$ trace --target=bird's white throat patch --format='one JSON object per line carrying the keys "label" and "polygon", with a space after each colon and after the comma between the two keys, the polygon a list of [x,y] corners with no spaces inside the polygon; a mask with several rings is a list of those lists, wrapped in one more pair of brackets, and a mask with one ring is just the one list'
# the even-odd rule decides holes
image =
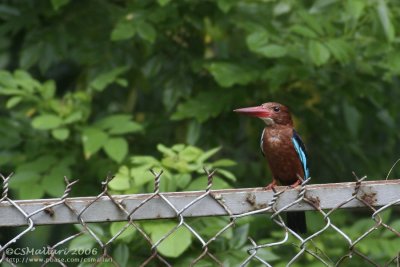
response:
{"label": "bird's white throat patch", "polygon": [[278,144],[282,141],[281,140],[279,136],[272,136],[268,138],[268,142],[271,144],[277,145]]}
{"label": "bird's white throat patch", "polygon": [[273,126],[275,123],[273,119],[271,118],[260,118],[263,120],[267,127]]}

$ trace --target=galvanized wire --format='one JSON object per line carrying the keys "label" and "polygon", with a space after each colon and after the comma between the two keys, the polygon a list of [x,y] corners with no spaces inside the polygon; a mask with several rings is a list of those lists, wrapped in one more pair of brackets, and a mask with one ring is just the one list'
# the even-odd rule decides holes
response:
{"label": "galvanized wire", "polygon": [[[360,178],[354,175],[356,180],[352,185],[354,191],[346,198],[341,200],[335,205],[328,209],[324,205],[324,193],[317,196],[312,194],[313,187],[309,185],[310,179],[302,181],[299,186],[294,189],[287,187],[274,187],[271,197],[261,205],[255,205],[257,193],[263,194],[257,189],[246,189],[247,194],[244,200],[253,207],[242,212],[237,212],[237,208],[231,202],[227,202],[225,193],[242,195],[244,191],[212,190],[214,171],[204,169],[207,176],[207,183],[203,192],[192,193],[186,192],[186,202],[177,204],[170,193],[160,192],[160,183],[163,173],[150,170],[154,176],[154,192],[146,195],[116,196],[109,193],[108,185],[113,178],[110,174],[102,183],[101,191],[96,197],[86,198],[79,206],[74,202],[77,198],[69,198],[70,193],[77,181],[70,181],[65,177],[65,191],[61,197],[50,201],[46,199],[35,200],[36,205],[40,203],[38,208],[29,210],[23,202],[11,199],[9,195],[9,184],[12,174],[6,176],[0,174],[2,185],[0,208],[0,214],[8,215],[11,208],[16,221],[15,226],[25,225],[23,229],[10,239],[0,244],[0,263],[7,263],[11,266],[18,266],[5,251],[42,224],[41,220],[46,216],[55,220],[65,213],[73,219],[62,224],[77,223],[82,227],[76,233],[66,237],[52,245],[47,245],[48,253],[43,257],[42,267],[52,263],[56,263],[61,266],[69,266],[56,251],[78,237],[85,235],[93,239],[100,249],[92,265],[96,265],[106,261],[113,266],[119,266],[118,262],[112,256],[110,252],[118,237],[130,228],[134,228],[148,245],[148,256],[139,266],[146,266],[152,263],[164,266],[172,266],[171,260],[160,253],[159,248],[162,243],[181,228],[187,229],[199,246],[190,266],[194,266],[202,260],[207,258],[213,262],[215,266],[224,266],[224,259],[219,258],[210,246],[229,229],[233,229],[239,219],[260,214],[269,214],[270,220],[279,227],[283,229],[282,235],[268,243],[257,242],[257,237],[248,236],[247,255],[239,266],[247,266],[252,263],[273,267],[273,263],[264,258],[260,252],[264,250],[271,250],[275,247],[290,245],[296,248],[296,254],[291,257],[286,266],[291,266],[307,254],[323,266],[346,266],[346,262],[353,257],[358,257],[371,266],[380,266],[375,259],[361,251],[357,246],[368,236],[379,229],[391,232],[400,240],[400,232],[382,219],[383,212],[400,204],[400,195],[394,196],[385,202],[380,199],[388,199],[374,192],[373,188],[378,186],[385,186],[389,181],[382,181],[366,187],[365,177]],[[350,237],[348,233],[332,222],[331,215],[341,209],[346,208],[350,205],[362,207],[371,212],[371,221],[375,223],[358,237]],[[176,219],[176,225],[157,240],[152,240],[149,235],[137,220],[138,214],[148,211],[150,206],[168,210],[166,217],[160,216],[156,219],[171,218]],[[313,210],[321,215],[324,224],[319,230],[303,235],[298,234],[287,227],[282,215],[289,210]],[[108,202],[126,223],[108,239],[96,232],[91,223],[93,219],[92,212],[100,212],[99,204]],[[205,238],[190,224],[189,217],[196,217],[199,210],[214,207],[206,212],[208,216],[217,215],[224,215],[229,217],[227,224],[219,230],[211,237]],[[329,258],[325,252],[317,246],[315,240],[329,230],[332,230],[347,243],[347,253],[336,259]],[[399,252],[391,258],[386,260],[385,266],[399,266],[400,246]],[[132,206],[130,201],[138,196],[140,200],[136,205]],[[116,220],[110,213],[110,218],[105,219],[104,224]],[[297,240],[296,244],[290,243],[292,239]],[[8,209],[7,213],[2,213],[2,209]],[[208,201],[208,206],[204,206],[204,201]],[[218,210],[218,214],[213,214],[213,210]],[[6,218],[0,217],[0,226],[2,220]],[[332,184],[332,188],[338,185]],[[177,195],[183,193],[173,193]]]}

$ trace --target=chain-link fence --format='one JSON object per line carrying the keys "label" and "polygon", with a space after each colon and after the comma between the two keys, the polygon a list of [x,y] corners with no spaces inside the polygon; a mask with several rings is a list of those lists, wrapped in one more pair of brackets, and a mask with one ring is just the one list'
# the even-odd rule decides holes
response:
{"label": "chain-link fence", "polygon": [[[316,185],[307,185],[311,179],[304,181],[297,188],[277,187],[271,191],[260,188],[220,190],[212,190],[214,171],[207,171],[208,183],[204,191],[190,192],[159,192],[159,186],[163,174],[152,171],[155,183],[154,192],[149,194],[119,195],[109,195],[108,184],[113,178],[109,177],[102,183],[102,192],[96,197],[68,198],[69,194],[77,182],[65,179],[66,185],[64,194],[58,199],[14,200],[10,198],[8,187],[12,175],[6,176],[1,175],[3,187],[0,206],[0,228],[2,232],[11,227],[21,229],[16,235],[0,244],[1,263],[15,267],[30,260],[25,257],[15,257],[16,243],[31,231],[36,231],[41,225],[58,224],[81,224],[81,229],[74,234],[48,246],[39,261],[44,266],[51,263],[61,266],[70,266],[59,253],[60,249],[80,236],[85,235],[94,240],[100,249],[91,265],[103,264],[119,266],[118,260],[114,259],[110,252],[118,237],[132,227],[149,244],[148,257],[136,266],[172,266],[171,260],[159,252],[159,248],[167,238],[182,228],[187,229],[196,241],[198,256],[194,257],[189,265],[194,266],[206,258],[216,266],[225,266],[225,259],[216,256],[211,248],[211,244],[217,240],[229,229],[234,228],[239,219],[260,214],[268,214],[273,223],[283,229],[281,237],[267,242],[256,242],[257,237],[248,236],[247,256],[243,260],[240,266],[270,266],[274,265],[261,252],[278,246],[293,245],[293,237],[296,241],[296,252],[285,265],[295,265],[301,257],[310,257],[321,266],[352,266],[345,263],[353,257],[358,257],[370,266],[400,266],[400,231],[383,220],[381,215],[385,210],[394,209],[400,204],[400,180],[365,181],[366,177],[360,178],[356,177],[356,182]],[[395,236],[398,241],[397,253],[382,263],[358,249],[358,245],[373,232],[379,230],[383,230]],[[360,208],[367,209],[374,224],[359,236],[353,238],[331,220],[332,214],[339,210]],[[284,212],[301,210],[318,212],[324,225],[318,230],[304,235],[297,234],[287,227],[283,218]],[[345,241],[347,247],[344,254],[335,260],[325,256],[327,252],[320,250],[314,240],[328,231],[334,231],[335,235]],[[189,219],[195,217],[209,218],[213,216],[227,216],[231,219],[210,238],[202,236],[190,223]],[[152,239],[140,224],[140,220],[154,220],[167,218],[178,220],[176,225],[157,240]],[[92,228],[91,223],[100,222],[109,223],[122,220],[124,224],[108,241]]]}

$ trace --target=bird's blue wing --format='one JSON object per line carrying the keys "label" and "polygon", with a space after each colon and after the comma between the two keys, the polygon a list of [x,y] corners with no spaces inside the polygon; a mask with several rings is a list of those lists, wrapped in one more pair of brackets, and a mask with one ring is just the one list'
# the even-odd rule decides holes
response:
{"label": "bird's blue wing", "polygon": [[301,139],[300,137],[294,129],[293,128],[293,132],[292,141],[294,145],[294,147],[297,153],[302,164],[303,169],[305,177],[304,178],[304,179],[308,179],[309,177],[308,158],[306,150],[304,144]]}

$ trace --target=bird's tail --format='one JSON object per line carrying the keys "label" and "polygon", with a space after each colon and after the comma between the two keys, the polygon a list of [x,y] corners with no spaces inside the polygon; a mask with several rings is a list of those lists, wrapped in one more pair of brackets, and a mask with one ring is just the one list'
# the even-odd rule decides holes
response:
{"label": "bird's tail", "polygon": [[303,234],[307,232],[306,218],[305,213],[304,211],[298,211],[294,212],[287,212],[286,214],[287,222],[287,226],[292,230],[295,232],[300,234],[301,233]]}

